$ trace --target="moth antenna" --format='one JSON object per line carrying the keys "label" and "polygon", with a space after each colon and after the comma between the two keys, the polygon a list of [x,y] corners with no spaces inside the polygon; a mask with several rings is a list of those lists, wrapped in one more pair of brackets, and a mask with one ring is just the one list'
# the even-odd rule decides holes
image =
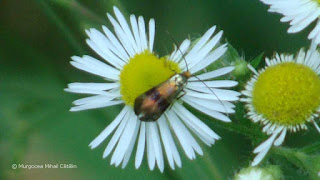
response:
{"label": "moth antenna", "polygon": [[200,81],[213,93],[224,108],[226,112],[226,115],[229,117],[228,111],[224,104],[223,103],[219,98],[210,87],[199,78],[197,76],[193,75],[191,75]]}
{"label": "moth antenna", "polygon": [[[224,104],[223,103],[219,98],[210,87],[201,80],[201,79],[194,75],[191,76],[194,77],[203,83],[215,96],[224,108],[226,112],[226,115],[229,117],[228,111]],[[177,43],[172,36],[168,31],[166,31],[169,35],[172,40],[176,46],[178,51],[182,54],[182,57],[185,62],[187,70],[188,71],[189,71],[187,62],[185,58],[185,54],[181,51],[179,45],[178,47]]]}
{"label": "moth antenna", "polygon": [[180,49],[180,48],[175,40],[171,34],[167,31],[166,31],[169,35],[171,39],[174,43],[177,48],[177,49],[182,55],[182,57],[186,65],[187,71],[189,71],[188,65],[186,59],[185,60],[185,55]]}

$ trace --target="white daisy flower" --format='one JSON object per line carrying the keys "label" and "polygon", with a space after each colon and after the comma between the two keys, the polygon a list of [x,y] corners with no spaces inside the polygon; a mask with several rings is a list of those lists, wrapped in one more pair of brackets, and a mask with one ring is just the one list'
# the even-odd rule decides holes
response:
{"label": "white daisy flower", "polygon": [[312,122],[320,133],[320,127],[316,124],[315,119],[320,111],[320,80],[319,76],[320,72],[320,53],[316,50],[308,50],[306,53],[302,48],[296,56],[290,55],[276,54],[272,60],[266,58],[266,67],[258,72],[254,68],[249,66],[254,73],[254,76],[248,82],[242,94],[246,97],[240,100],[245,102],[248,110],[247,116],[254,122],[259,122],[264,126],[262,131],[271,136],[264,142],[254,149],[254,153],[258,154],[252,163],[253,167],[260,163],[268,152],[272,145],[277,146],[282,144],[288,131],[294,132],[307,129],[306,122]]}
{"label": "white daisy flower", "polygon": [[156,163],[162,173],[164,169],[164,161],[163,148],[171,168],[175,170],[175,164],[180,168],[182,163],[177,148],[174,135],[189,159],[196,159],[196,152],[202,156],[203,152],[193,134],[210,147],[214,142],[221,138],[199,119],[183,106],[184,102],[204,113],[221,121],[230,122],[230,118],[223,113],[234,113],[234,105],[229,102],[238,100],[240,93],[231,90],[221,89],[236,86],[237,82],[229,80],[212,80],[215,78],[231,72],[235,68],[231,66],[197,75],[202,80],[211,88],[214,94],[202,83],[197,81],[195,77],[190,78],[184,90],[186,94],[163,113],[159,119],[153,122],[141,121],[134,112],[134,102],[137,97],[153,87],[167,80],[176,73],[183,72],[187,69],[182,53],[186,53],[185,59],[191,74],[199,72],[222,56],[227,49],[226,44],[218,45],[222,35],[222,30],[213,36],[216,27],[211,27],[191,49],[190,40],[185,40],[170,56],[158,58],[153,51],[153,47],[155,32],[155,19],[150,20],[147,34],[143,17],[130,16],[130,24],[128,24],[124,17],[118,9],[114,6],[115,20],[110,14],[106,14],[114,27],[115,35],[106,27],[102,27],[104,34],[94,29],[86,31],[89,37],[87,43],[105,62],[86,55],[81,57],[73,56],[71,64],[77,68],[95,75],[103,77],[107,82],[103,83],[70,83],[66,91],[76,93],[94,95],[72,102],[76,106],[71,108],[71,112],[105,107],[124,103],[124,107],[119,114],[89,145],[92,149],[98,147],[107,137],[112,136],[103,154],[103,159],[112,153],[111,163],[117,166],[122,162],[122,169],[127,165],[137,140],[137,148],[135,158],[135,167],[139,168],[146,151],[149,168],[153,170]]}
{"label": "white daisy flower", "polygon": [[316,25],[309,35],[308,38],[313,40],[316,44],[320,44],[320,1],[318,0],[260,0],[264,3],[271,6],[270,7],[269,12],[274,12],[282,14],[285,17],[281,18],[281,22],[290,22],[290,26],[292,26],[288,29],[288,33],[296,33],[301,31],[304,29],[313,22],[317,21]]}

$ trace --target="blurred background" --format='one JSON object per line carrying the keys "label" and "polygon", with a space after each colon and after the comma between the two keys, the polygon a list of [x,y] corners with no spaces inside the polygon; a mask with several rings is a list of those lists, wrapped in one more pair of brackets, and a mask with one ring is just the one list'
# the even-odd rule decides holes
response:
{"label": "blurred background", "polygon": [[[127,18],[129,14],[143,15],[145,19],[156,18],[156,28],[155,51],[161,56],[170,53],[173,48],[173,43],[167,31],[180,43],[184,38],[197,38],[213,25],[224,31],[224,37],[246,60],[250,60],[264,52],[266,56],[271,56],[275,51],[280,52],[294,53],[302,47],[307,47],[309,42],[306,38],[311,27],[297,34],[287,35],[288,24],[280,23],[280,15],[267,13],[267,6],[256,0],[133,0],[129,1],[105,0],[0,0],[0,7],[0,179],[131,179],[135,178],[144,179],[230,179],[241,167],[249,165],[249,160],[253,159],[252,152],[253,148],[248,137],[217,127],[209,120],[203,120],[223,138],[213,146],[208,147],[200,143],[204,151],[204,156],[199,156],[194,160],[187,159],[180,148],[179,151],[182,158],[182,168],[178,168],[174,171],[169,168],[166,161],[164,174],[157,169],[150,171],[145,158],[140,169],[135,170],[133,157],[125,169],[110,166],[110,157],[102,160],[102,154],[107,144],[108,140],[93,151],[88,147],[89,143],[112,121],[122,106],[73,113],[69,111],[72,101],[83,96],[67,93],[62,90],[71,82],[79,82],[100,81],[102,80],[72,67],[69,63],[71,56],[87,54],[98,57],[94,52],[89,49],[85,42],[86,35],[84,29],[93,27],[101,30],[101,24],[111,27],[106,17],[106,11],[113,15],[112,6],[117,5]],[[11,169],[13,163],[20,164],[72,164],[78,167],[71,169]],[[291,141],[303,144],[304,138],[311,137],[317,133],[312,131],[307,135],[302,133],[290,137]],[[299,177],[294,172],[289,171],[286,176],[290,178]]]}

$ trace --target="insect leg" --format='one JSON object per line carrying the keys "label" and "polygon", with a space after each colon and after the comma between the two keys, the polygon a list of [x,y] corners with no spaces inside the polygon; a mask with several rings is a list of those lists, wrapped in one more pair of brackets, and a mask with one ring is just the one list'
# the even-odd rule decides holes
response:
{"label": "insect leg", "polygon": [[173,101],[170,105],[169,109],[171,109],[174,103],[185,95],[186,95],[186,93],[183,89],[182,92],[184,94],[182,94]]}
{"label": "insect leg", "polygon": [[181,98],[185,95],[186,95],[186,93],[183,88],[182,91],[183,94],[182,94],[178,97],[177,98],[175,101],[179,100]]}

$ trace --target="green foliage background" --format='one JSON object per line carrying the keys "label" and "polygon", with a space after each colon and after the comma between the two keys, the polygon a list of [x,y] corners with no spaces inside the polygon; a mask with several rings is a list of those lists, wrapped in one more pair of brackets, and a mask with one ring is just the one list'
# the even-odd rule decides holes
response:
{"label": "green foliage background", "polygon": [[[205,117],[201,118],[216,132],[223,138],[213,146],[208,147],[200,143],[204,151],[204,156],[197,156],[196,160],[188,160],[180,148],[183,166],[174,171],[169,168],[167,162],[164,173],[160,173],[158,169],[149,171],[145,157],[141,169],[135,170],[133,157],[125,169],[110,166],[110,157],[102,160],[102,153],[107,144],[108,140],[94,150],[90,150],[89,143],[110,123],[120,110],[121,106],[74,113],[69,112],[71,102],[80,96],[64,92],[63,89],[71,82],[101,81],[102,80],[73,68],[69,63],[71,56],[88,54],[99,57],[85,45],[84,29],[92,27],[101,29],[101,24],[110,25],[106,17],[105,12],[113,14],[111,6],[115,5],[128,16],[130,14],[142,15],[147,19],[154,17],[156,21],[156,32],[155,49],[158,54],[165,55],[172,51],[173,43],[166,31],[170,32],[178,43],[189,36],[192,40],[197,38],[213,25],[217,25],[219,29],[224,30],[224,36],[233,46],[241,56],[250,61],[263,52],[267,56],[271,56],[274,51],[281,52],[294,53],[302,47],[306,47],[310,43],[306,38],[311,27],[298,34],[288,35],[286,31],[288,24],[279,23],[281,15],[267,13],[267,7],[257,0],[133,0],[129,1],[105,0],[0,0],[0,7],[0,160],[0,179],[138,179],[231,179],[234,173],[249,165],[249,160],[253,159],[252,151],[254,146],[261,142],[257,138],[266,138],[262,135],[250,132],[259,131],[259,127],[242,118],[244,114],[243,107],[239,103],[237,115],[232,116],[234,123],[231,127],[243,126],[249,128],[248,133],[240,133],[236,130],[232,131],[222,123],[218,123],[214,120]],[[276,165],[280,160],[286,179],[302,179],[310,177],[301,167],[291,164],[289,159],[279,153],[269,160]],[[284,146],[303,147],[313,142],[319,141],[319,136],[313,128],[308,131],[289,135]],[[77,165],[77,169],[20,169],[14,170],[10,167],[13,163],[20,164],[46,164],[69,163]]]}

